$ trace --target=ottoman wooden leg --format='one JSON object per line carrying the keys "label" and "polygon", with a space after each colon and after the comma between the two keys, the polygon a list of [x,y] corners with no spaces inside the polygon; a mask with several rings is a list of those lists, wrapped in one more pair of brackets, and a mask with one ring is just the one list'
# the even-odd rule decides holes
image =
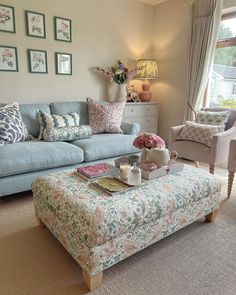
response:
{"label": "ottoman wooden leg", "polygon": [[232,188],[234,177],[234,172],[233,171],[229,171],[228,174],[228,198],[229,198],[231,194]]}
{"label": "ottoman wooden leg", "polygon": [[195,161],[195,164],[196,168],[199,168],[199,161]]}
{"label": "ottoman wooden leg", "polygon": [[36,221],[39,227],[44,228],[45,226],[45,225],[42,221],[35,212],[35,215]]}
{"label": "ottoman wooden leg", "polygon": [[205,216],[205,221],[207,222],[211,222],[215,220],[217,214],[217,210],[214,211]]}
{"label": "ottoman wooden leg", "polygon": [[83,270],[82,269],[83,280],[85,284],[88,288],[91,291],[96,288],[100,285],[101,285],[102,281],[103,272],[98,273],[93,276],[89,276],[89,274]]}

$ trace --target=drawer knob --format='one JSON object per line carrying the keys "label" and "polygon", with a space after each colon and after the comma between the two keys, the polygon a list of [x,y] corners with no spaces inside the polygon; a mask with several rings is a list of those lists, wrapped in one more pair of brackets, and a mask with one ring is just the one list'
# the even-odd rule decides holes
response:
{"label": "drawer knob", "polygon": [[134,112],[134,109],[131,109],[131,112]]}

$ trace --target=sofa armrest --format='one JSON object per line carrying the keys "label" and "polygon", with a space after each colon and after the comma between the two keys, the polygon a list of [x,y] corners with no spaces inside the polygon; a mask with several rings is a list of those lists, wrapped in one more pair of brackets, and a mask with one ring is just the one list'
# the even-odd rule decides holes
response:
{"label": "sofa armrest", "polygon": [[229,148],[231,140],[236,137],[236,127],[234,124],[234,126],[227,130],[223,132],[217,134],[213,136],[212,143],[212,145],[210,153],[210,163],[213,164],[217,164],[224,167],[225,169],[228,162]]}
{"label": "sofa armrest", "polygon": [[121,124],[121,128],[124,132],[125,134],[130,135],[137,135],[139,133],[140,129],[140,125],[137,123],[132,123],[127,121],[123,121]]}
{"label": "sofa armrest", "polygon": [[230,171],[236,171],[236,136],[235,138],[231,140],[230,145],[228,161],[228,165],[227,169]]}
{"label": "sofa armrest", "polygon": [[184,126],[185,125],[178,125],[180,126],[175,126],[170,128],[169,141],[169,148],[171,152],[172,148],[172,147],[175,141],[177,141],[177,138],[182,130]]}

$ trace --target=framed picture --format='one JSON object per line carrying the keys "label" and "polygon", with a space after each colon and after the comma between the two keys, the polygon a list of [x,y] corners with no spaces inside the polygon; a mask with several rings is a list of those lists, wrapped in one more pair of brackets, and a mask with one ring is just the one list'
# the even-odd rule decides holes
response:
{"label": "framed picture", "polygon": [[72,75],[72,54],[65,53],[61,53],[57,52],[55,53],[56,63],[56,74],[61,75]]}
{"label": "framed picture", "polygon": [[127,97],[126,98],[127,102],[136,102],[140,101],[137,91],[135,89],[134,85],[127,85],[126,88],[127,93]]}
{"label": "framed picture", "polygon": [[0,71],[18,71],[18,64],[17,55],[17,51],[16,47],[4,46],[0,46]]}
{"label": "framed picture", "polygon": [[27,35],[30,36],[41,38],[46,38],[45,21],[45,15],[40,13],[30,11],[26,11],[26,19]]}
{"label": "framed picture", "polygon": [[54,17],[55,35],[55,39],[60,41],[71,42],[72,42],[72,33],[71,24],[71,20],[63,18],[58,17]]}
{"label": "framed picture", "polygon": [[30,49],[28,50],[29,66],[29,71],[32,73],[46,73],[48,72],[47,67],[47,52],[43,50],[38,50]]}
{"label": "framed picture", "polygon": [[0,31],[6,32],[15,33],[15,22],[14,7],[10,6],[8,6],[0,4]]}

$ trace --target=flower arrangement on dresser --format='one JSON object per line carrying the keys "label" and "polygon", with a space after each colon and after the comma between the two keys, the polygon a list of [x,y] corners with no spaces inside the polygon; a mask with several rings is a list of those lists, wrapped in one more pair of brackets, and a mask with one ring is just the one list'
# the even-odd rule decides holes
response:
{"label": "flower arrangement on dresser", "polygon": [[100,72],[106,76],[110,81],[111,82],[115,82],[110,84],[109,91],[109,99],[111,102],[116,101],[125,101],[126,99],[127,93],[126,88],[126,84],[136,76],[138,71],[142,69],[139,67],[130,70],[119,60],[118,60],[115,66],[110,67],[106,68],[97,66],[92,68],[92,69]]}

